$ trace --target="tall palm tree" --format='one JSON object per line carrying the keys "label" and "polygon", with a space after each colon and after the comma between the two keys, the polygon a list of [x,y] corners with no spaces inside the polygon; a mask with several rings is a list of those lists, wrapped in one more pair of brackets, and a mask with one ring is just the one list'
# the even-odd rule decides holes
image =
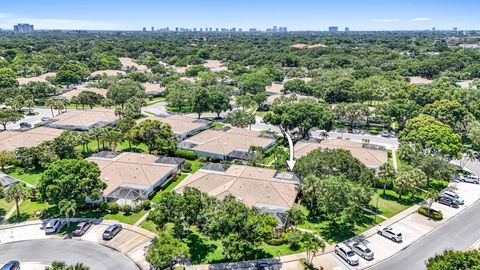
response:
{"label": "tall palm tree", "polygon": [[386,193],[386,188],[388,180],[390,180],[394,178],[396,173],[392,163],[390,162],[388,162],[384,164],[379,168],[378,176],[383,182],[383,195],[387,194]]}
{"label": "tall palm tree", "polygon": [[19,219],[20,215],[19,206],[19,202],[28,197],[30,193],[30,189],[19,183],[9,186],[9,187],[5,192],[5,198],[8,202],[15,201],[17,219]]}
{"label": "tall palm tree", "polygon": [[32,114],[32,109],[35,105],[34,101],[31,99],[27,99],[24,104],[24,106],[28,108],[28,114]]}
{"label": "tall palm tree", "polygon": [[108,145],[110,149],[114,152],[116,151],[116,148],[119,142],[120,143],[122,140],[122,134],[114,129],[110,126],[109,126],[103,130],[103,139]]}
{"label": "tall palm tree", "polygon": [[103,132],[102,128],[94,128],[89,132],[92,138],[96,139],[97,141],[97,151],[100,151],[100,143],[103,137]]}
{"label": "tall palm tree", "polygon": [[59,209],[60,213],[66,217],[68,221],[67,220],[67,225],[69,228],[70,221],[69,219],[74,216],[75,216],[76,212],[77,205],[76,205],[75,201],[66,200],[62,200],[59,204]]}
{"label": "tall palm tree", "polygon": [[315,176],[312,175],[308,176],[302,181],[300,185],[300,189],[302,193],[302,197],[305,198],[309,199],[310,203],[310,209],[313,209],[314,204],[316,199],[316,197],[319,191],[318,189],[320,188],[318,178]]}
{"label": "tall palm tree", "polygon": [[83,152],[88,153],[86,152],[90,152],[88,146],[89,143],[92,138],[92,135],[88,132],[81,132],[78,134],[78,138],[81,143],[82,143],[83,147]]}
{"label": "tall palm tree", "polygon": [[50,98],[46,100],[45,105],[45,106],[50,108],[51,109],[52,117],[54,117],[54,112],[53,110],[56,105],[56,101],[52,98]]}

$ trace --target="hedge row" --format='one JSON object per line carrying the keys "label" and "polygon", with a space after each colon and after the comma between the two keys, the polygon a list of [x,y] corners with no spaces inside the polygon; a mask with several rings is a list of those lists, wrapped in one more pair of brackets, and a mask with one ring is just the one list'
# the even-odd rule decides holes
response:
{"label": "hedge row", "polygon": [[443,219],[443,215],[441,212],[431,209],[429,211],[428,207],[424,206],[420,206],[422,207],[419,207],[418,212],[420,214],[430,218],[434,220],[439,220]]}

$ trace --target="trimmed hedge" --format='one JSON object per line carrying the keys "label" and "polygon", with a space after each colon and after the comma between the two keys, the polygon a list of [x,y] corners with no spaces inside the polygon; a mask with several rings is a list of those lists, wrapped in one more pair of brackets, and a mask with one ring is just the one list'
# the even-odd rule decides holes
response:
{"label": "trimmed hedge", "polygon": [[177,149],[175,152],[175,156],[189,160],[193,160],[197,159],[197,154],[194,152],[186,150],[181,149]]}
{"label": "trimmed hedge", "polygon": [[418,212],[420,214],[430,218],[434,220],[439,220],[443,219],[443,215],[441,212],[431,209],[429,211],[428,207],[424,206],[420,206],[422,207],[419,207]]}

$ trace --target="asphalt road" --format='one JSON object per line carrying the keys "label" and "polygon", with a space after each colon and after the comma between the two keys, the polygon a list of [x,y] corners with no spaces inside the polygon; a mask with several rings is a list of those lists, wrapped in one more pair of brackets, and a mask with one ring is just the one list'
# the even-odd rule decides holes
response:
{"label": "asphalt road", "polygon": [[480,203],[477,202],[471,207],[450,220],[433,232],[390,259],[370,269],[375,270],[402,270],[406,269],[413,270],[425,270],[425,262],[428,258],[440,253],[446,249],[461,250],[465,250],[472,246],[480,237]]}
{"label": "asphalt road", "polygon": [[64,261],[69,264],[80,262],[92,269],[97,270],[138,270],[137,265],[126,256],[109,248],[93,243],[75,240],[42,239],[44,240],[35,240],[15,242],[0,244],[0,265],[11,260],[17,260],[21,262],[31,262],[50,263],[55,260]]}

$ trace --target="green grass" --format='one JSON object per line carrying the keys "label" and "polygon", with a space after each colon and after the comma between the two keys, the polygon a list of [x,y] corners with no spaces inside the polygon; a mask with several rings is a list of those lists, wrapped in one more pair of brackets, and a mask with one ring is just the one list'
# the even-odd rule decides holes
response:
{"label": "green grass", "polygon": [[[386,190],[385,196],[382,189],[377,189],[375,194],[372,197],[372,199],[369,204],[372,210],[384,216],[389,218],[397,214],[418,202],[420,199],[415,198],[411,199],[412,198],[405,197],[401,199],[398,198],[398,194],[391,190]],[[377,202],[378,197],[378,209],[375,209]]]}
{"label": "green grass", "polygon": [[[116,151],[127,152],[139,152],[148,153],[148,148],[145,144],[133,145],[132,143],[131,149],[130,149],[128,141],[123,141],[117,145]],[[98,142],[95,140],[93,140],[88,143],[88,151],[84,152],[84,154],[89,155],[105,150],[110,150],[106,144],[104,149],[102,143],[100,143],[100,150],[98,147]],[[78,145],[76,149],[83,152],[85,150],[84,149],[83,145]]]}
{"label": "green grass", "polygon": [[223,128],[225,125],[222,123],[218,122],[214,121],[216,122],[212,122],[211,127],[214,128]]}
{"label": "green grass", "polygon": [[162,193],[166,192],[170,192],[182,181],[189,175],[187,174],[182,174],[174,181],[171,180],[171,178],[164,183],[160,188],[153,196],[151,200],[152,202],[157,203]]}
{"label": "green grass", "polygon": [[169,105],[166,105],[167,112],[168,111],[182,113],[191,113],[192,111],[191,107],[189,106],[185,106],[180,109],[181,108]]}
{"label": "green grass", "polygon": [[156,97],[151,99],[149,98],[145,98],[146,103],[147,101],[147,106],[153,105],[157,103],[166,101],[166,98],[162,97]]}
{"label": "green grass", "polygon": [[50,208],[52,206],[50,206],[46,203],[37,202],[28,200],[24,200],[19,206],[20,210],[20,215],[18,218],[15,213],[8,219],[6,223],[10,223],[21,222],[29,220],[32,220],[40,218],[42,211],[43,211]]}
{"label": "green grass", "polygon": [[44,171],[44,169],[37,169],[25,171],[24,170],[20,170],[17,168],[12,168],[14,167],[5,170],[5,172],[11,176],[31,185],[36,186],[38,183]]}
{"label": "green grass", "polygon": [[8,202],[4,199],[0,199],[0,221],[12,208],[13,206],[14,208],[14,202]]}
{"label": "green grass", "polygon": [[148,220],[144,220],[140,225],[141,228],[148,230],[157,234],[158,234],[159,231],[158,230],[156,226],[153,222]]}
{"label": "green grass", "polygon": [[262,117],[263,117],[270,111],[257,111],[256,110],[255,115]]}
{"label": "green grass", "polygon": [[196,160],[191,161],[187,160],[186,162],[191,164],[191,169],[190,173],[192,174],[196,172],[202,167],[206,164]]}

